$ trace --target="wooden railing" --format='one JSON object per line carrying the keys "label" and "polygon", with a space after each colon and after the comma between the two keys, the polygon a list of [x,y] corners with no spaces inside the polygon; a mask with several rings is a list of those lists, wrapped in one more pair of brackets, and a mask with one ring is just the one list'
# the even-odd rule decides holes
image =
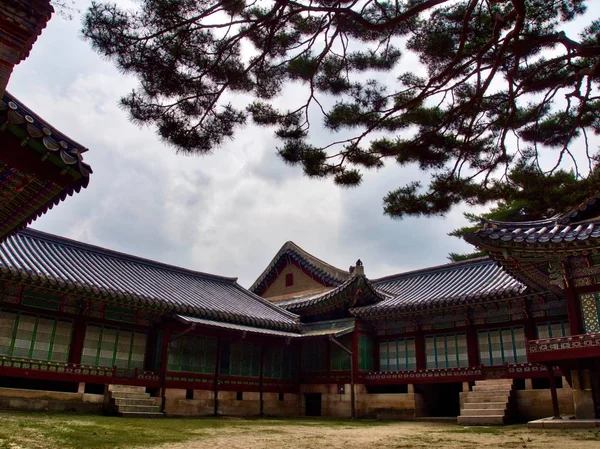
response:
{"label": "wooden railing", "polygon": [[45,380],[54,380],[74,382],[83,382],[109,384],[117,383],[122,384],[130,384],[150,386],[159,386],[159,375],[155,372],[133,369],[126,369],[115,367],[103,367],[81,364],[66,363],[0,356],[0,375]]}
{"label": "wooden railing", "polygon": [[440,369],[405,370],[397,371],[385,371],[364,373],[363,376],[365,383],[370,384],[415,383],[450,382],[458,382],[482,379],[486,377],[482,366],[477,367],[448,368]]}
{"label": "wooden railing", "polygon": [[578,335],[546,339],[530,340],[527,343],[527,354],[529,362],[544,363],[549,363],[555,361],[594,357],[600,357],[600,333],[590,333]]}

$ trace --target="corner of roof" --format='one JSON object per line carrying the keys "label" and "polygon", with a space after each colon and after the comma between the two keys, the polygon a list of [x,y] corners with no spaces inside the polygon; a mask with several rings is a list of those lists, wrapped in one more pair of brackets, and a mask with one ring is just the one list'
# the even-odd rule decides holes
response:
{"label": "corner of roof", "polygon": [[[557,216],[557,221],[561,224],[568,224],[578,220],[578,216],[586,213],[591,209],[593,210],[600,209],[600,202],[598,201],[600,198],[600,194],[596,194],[588,198],[576,206],[571,208],[564,213]],[[586,217],[581,219],[591,218],[590,217]]]}

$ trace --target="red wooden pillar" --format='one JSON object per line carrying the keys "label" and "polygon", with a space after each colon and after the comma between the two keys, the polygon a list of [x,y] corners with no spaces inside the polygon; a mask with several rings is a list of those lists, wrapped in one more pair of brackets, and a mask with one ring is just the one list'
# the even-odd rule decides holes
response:
{"label": "red wooden pillar", "polygon": [[470,367],[480,366],[479,354],[479,350],[477,330],[475,328],[472,323],[468,323],[466,331],[468,363]]}
{"label": "red wooden pillar", "polygon": [[69,363],[80,364],[81,362],[82,355],[85,337],[87,320],[85,316],[80,312],[75,318],[73,323],[73,327],[71,339],[71,342],[68,359]]}
{"label": "red wooden pillar", "polygon": [[551,392],[551,396],[553,409],[553,419],[561,419],[557,394],[556,388],[556,383],[554,375],[553,366],[550,364],[546,365],[548,373]]}
{"label": "red wooden pillar", "polygon": [[416,361],[417,369],[426,369],[426,360],[425,341],[425,337],[424,333],[420,327],[417,330],[415,337],[415,343]]}
{"label": "red wooden pillar", "polygon": [[332,359],[331,355],[332,351],[332,344],[330,340],[328,338],[326,348],[327,348],[326,357],[326,372],[327,378],[326,383],[330,383],[331,379],[331,371],[332,373],[331,367]]}
{"label": "red wooden pillar", "polygon": [[166,376],[168,357],[168,353],[169,345],[171,337],[171,331],[168,327],[163,329],[162,336],[159,363],[159,375],[161,386],[161,411],[164,412],[165,410],[166,388]]}
{"label": "red wooden pillar", "polygon": [[568,261],[566,262],[562,262],[562,266],[564,277],[564,281],[566,284],[564,290],[566,299],[569,327],[570,335],[578,335],[583,333],[582,318],[581,316],[580,303],[578,296],[575,290],[573,279],[569,275],[569,270]]}
{"label": "red wooden pillar", "polygon": [[[352,334],[351,349],[352,353],[351,358],[351,368],[356,375],[359,371],[359,332],[356,327]],[[357,380],[359,379],[354,379]]]}
{"label": "red wooden pillar", "polygon": [[537,340],[537,327],[532,315],[530,311],[530,307],[527,307],[526,311],[527,315],[526,319],[524,323],[524,333],[526,340]]}
{"label": "red wooden pillar", "polygon": [[567,308],[569,327],[570,335],[578,335],[583,333],[583,327],[581,324],[581,318],[579,298],[578,297],[573,286],[569,285],[565,290],[565,295],[567,304]]}

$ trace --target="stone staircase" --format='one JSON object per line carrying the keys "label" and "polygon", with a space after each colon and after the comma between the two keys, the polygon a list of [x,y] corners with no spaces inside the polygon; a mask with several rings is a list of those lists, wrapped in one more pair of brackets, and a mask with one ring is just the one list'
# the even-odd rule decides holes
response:
{"label": "stone staircase", "polygon": [[476,381],[472,391],[467,392],[461,413],[457,420],[458,424],[469,426],[477,426],[500,425],[507,424],[510,419],[510,406],[514,388],[512,379],[492,379],[486,380]]}
{"label": "stone staircase", "polygon": [[151,398],[145,387],[117,385],[109,385],[108,390],[105,394],[105,409],[107,413],[114,414],[125,417],[162,417],[163,413],[160,410],[160,398]]}

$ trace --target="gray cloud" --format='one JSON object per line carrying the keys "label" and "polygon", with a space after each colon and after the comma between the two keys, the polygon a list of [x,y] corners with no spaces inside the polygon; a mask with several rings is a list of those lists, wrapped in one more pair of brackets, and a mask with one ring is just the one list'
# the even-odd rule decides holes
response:
{"label": "gray cloud", "polygon": [[[239,276],[242,285],[249,286],[285,241],[292,240],[316,256],[345,269],[360,257],[365,261],[367,273],[374,277],[444,262],[448,251],[469,251],[469,246],[445,234],[462,224],[461,211],[457,210],[442,219],[412,219],[393,221],[382,215],[382,197],[389,191],[420,175],[417,170],[392,166],[366,175],[363,186],[350,190],[339,189],[329,180],[310,180],[303,177],[300,168],[286,166],[275,154],[276,141],[271,130],[247,128],[211,156],[198,158],[177,155],[160,141],[151,129],[140,129],[129,122],[124,112],[117,105],[120,97],[136,84],[92,52],[88,45],[77,38],[78,24],[55,17],[39,39],[29,59],[17,67],[9,86],[11,92],[55,126],[90,149],[84,158],[92,165],[94,172],[89,188],[67,201],[33,224],[39,229],[117,250],[202,271],[229,276]],[[327,131],[321,130],[316,137],[324,136]]]}

